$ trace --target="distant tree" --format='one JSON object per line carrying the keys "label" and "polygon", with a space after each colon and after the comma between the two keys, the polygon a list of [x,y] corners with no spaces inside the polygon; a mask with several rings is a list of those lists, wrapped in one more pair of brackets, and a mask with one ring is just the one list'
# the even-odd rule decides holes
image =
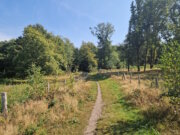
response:
{"label": "distant tree", "polygon": [[91,33],[98,38],[99,42],[98,40],[98,67],[101,68],[107,69],[112,68],[113,68],[114,65],[109,64],[112,62],[110,60],[112,56],[112,54],[111,54],[113,50],[112,49],[111,41],[111,37],[114,32],[114,28],[110,23],[104,24],[106,23],[101,23],[99,24],[95,27],[93,28],[89,28],[91,29]]}
{"label": "distant tree", "polygon": [[0,72],[2,76],[11,77],[15,75],[16,73],[15,66],[16,68],[16,60],[18,53],[22,50],[22,46],[18,45],[18,44],[17,40],[13,40],[15,39],[8,41],[0,42],[0,66],[1,64],[0,68]]}
{"label": "distant tree", "polygon": [[82,72],[83,71],[89,72],[95,70],[97,67],[96,53],[96,48],[94,44],[90,42],[84,43],[86,42],[83,42],[79,52],[79,68]]}
{"label": "distant tree", "polygon": [[73,55],[73,60],[72,71],[73,71],[77,72],[79,69],[80,62],[80,58],[79,49],[77,48],[75,48]]}
{"label": "distant tree", "polygon": [[110,69],[115,69],[119,67],[120,65],[119,66],[120,61],[119,52],[118,54],[117,47],[116,46],[112,46],[112,51],[110,55],[110,57],[107,63],[107,67]]}
{"label": "distant tree", "polygon": [[66,70],[68,71],[71,71],[72,69],[74,57],[73,58],[74,54],[74,49],[75,49],[73,44],[71,43],[69,39],[66,38],[64,41],[65,47],[64,45],[65,51],[64,55],[65,54],[64,58],[66,61],[65,60],[66,65],[65,63],[66,66]]}

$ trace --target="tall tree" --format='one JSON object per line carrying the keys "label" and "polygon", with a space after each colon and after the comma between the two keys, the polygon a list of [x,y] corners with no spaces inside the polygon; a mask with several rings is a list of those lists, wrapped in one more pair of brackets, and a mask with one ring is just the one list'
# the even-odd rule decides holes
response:
{"label": "tall tree", "polygon": [[163,29],[167,20],[167,16],[168,0],[146,0],[143,7],[143,22],[144,36],[145,40],[144,47],[145,51],[144,56],[144,71],[146,68],[146,64],[148,59],[150,66],[150,68],[153,68],[153,64],[154,65],[157,58],[158,47],[159,48],[160,47],[161,37],[161,32]]}
{"label": "tall tree", "polygon": [[129,24],[129,31],[127,36],[127,40],[129,47],[127,48],[131,47],[132,47],[132,48],[135,52],[135,56],[131,56],[131,57],[135,57],[136,65],[138,69],[138,71],[140,71],[141,57],[141,47],[144,43],[144,38],[142,26],[143,26],[142,16],[143,12],[143,0],[135,0],[135,5],[134,2],[132,2],[131,7],[131,18]]}
{"label": "tall tree", "polygon": [[129,72],[130,70],[130,65],[133,65],[134,57],[135,55],[136,57],[136,54],[134,50],[135,46],[134,48],[135,41],[134,36],[135,36],[135,32],[134,32],[136,28],[136,19],[135,12],[136,14],[134,2],[132,2],[131,5],[131,17],[129,22],[129,26],[128,33],[126,37],[125,43],[123,49],[124,53],[123,51],[124,54],[123,59],[124,57],[123,61],[126,61],[128,69]]}
{"label": "tall tree", "polygon": [[98,67],[101,68],[108,69],[113,67],[113,65],[109,65],[109,63],[111,59],[112,48],[111,41],[112,34],[114,33],[114,28],[111,23],[104,24],[106,23],[102,23],[98,24],[96,27],[92,28],[89,29],[91,29],[91,33],[98,38]]}
{"label": "tall tree", "polygon": [[73,55],[74,57],[74,49],[75,49],[73,44],[71,43],[69,39],[66,38],[64,41],[65,46],[64,47],[65,51],[64,55],[65,54],[64,58],[65,58],[66,62],[65,66],[66,64],[66,69],[67,71],[71,71],[72,69],[73,62],[74,58]]}

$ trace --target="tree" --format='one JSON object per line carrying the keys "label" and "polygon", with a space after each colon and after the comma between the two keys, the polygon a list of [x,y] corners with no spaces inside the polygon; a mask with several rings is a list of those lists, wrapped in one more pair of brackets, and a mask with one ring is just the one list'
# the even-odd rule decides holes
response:
{"label": "tree", "polygon": [[73,62],[74,58],[73,55],[74,57],[74,49],[75,49],[73,44],[71,43],[69,39],[66,38],[64,41],[65,47],[64,45],[65,51],[64,55],[65,54],[64,58],[65,60],[66,65],[65,63],[66,67],[66,71],[71,71],[72,69]]}
{"label": "tree", "polygon": [[104,24],[106,23],[102,23],[98,24],[96,27],[92,28],[89,29],[91,29],[91,33],[98,38],[99,42],[98,40],[98,67],[101,68],[108,69],[113,67],[113,65],[110,65],[110,62],[112,50],[111,40],[110,40],[112,35],[114,32],[114,28],[110,23]]}
{"label": "tree", "polygon": [[73,71],[77,72],[79,68],[80,62],[80,57],[79,59],[80,55],[79,57],[80,53],[79,55],[79,49],[77,48],[75,48],[73,55],[73,60],[72,71]]}
{"label": "tree", "polygon": [[176,97],[180,97],[180,65],[180,45],[177,41],[173,41],[164,46],[163,53],[161,59],[161,66],[163,73],[163,75],[166,87],[168,88],[168,95],[171,96]]}
{"label": "tree", "polygon": [[54,42],[53,41],[46,38],[44,33],[42,33],[32,26],[29,26],[24,29],[23,38],[23,44],[22,46],[23,48],[18,55],[17,62],[18,63],[17,67],[16,67],[19,74],[21,76],[27,75],[27,70],[33,63],[42,68],[42,71],[46,73],[44,74],[57,74],[57,73],[59,69],[59,63],[61,59],[61,54],[56,53],[55,46]]}
{"label": "tree", "polygon": [[161,30],[162,32],[165,26],[165,22],[167,21],[167,14],[168,4],[169,4],[168,0],[146,0],[143,7],[143,25],[145,42],[144,43],[144,47],[145,51],[144,56],[144,70],[146,70],[146,64],[148,59],[150,66],[151,70],[152,69],[156,61],[158,54],[157,56],[158,48],[159,50],[161,39],[162,41],[161,34]]}
{"label": "tree", "polygon": [[13,39],[9,41],[0,42],[0,66],[1,64],[0,68],[0,72],[1,72],[3,76],[10,77],[14,76],[16,73],[15,69],[16,65],[16,59],[18,54],[22,49],[23,48],[19,45],[18,44],[17,40]]}
{"label": "tree", "polygon": [[[131,18],[129,24],[129,31],[127,36],[127,40],[128,46],[127,45],[128,50],[134,50],[135,52],[135,56],[131,55],[130,57],[135,57],[136,65],[138,69],[138,71],[140,71],[141,53],[141,47],[144,43],[144,38],[142,26],[143,26],[142,14],[143,12],[143,1],[141,0],[135,0],[135,4],[136,3],[134,6],[134,2],[132,2],[131,7]],[[130,58],[127,59],[130,60]],[[130,48],[131,46],[131,49]]]}
{"label": "tree", "polygon": [[170,10],[170,18],[169,27],[168,31],[169,30],[171,34],[171,36],[169,36],[180,43],[180,2],[179,0],[175,0]]}
{"label": "tree", "polygon": [[153,68],[154,64],[156,64],[158,57],[159,50],[161,46],[160,44],[161,44],[163,32],[166,26],[165,25],[168,20],[167,19],[167,13],[169,6],[171,0],[135,0],[135,4],[134,2],[132,2],[131,7],[131,17],[129,23],[129,29],[126,40],[125,41],[126,55],[126,59],[128,66],[128,70],[130,64],[133,64],[132,61],[136,61],[135,62],[139,72],[140,70],[140,66],[144,64],[144,71],[146,71],[146,66],[149,62],[151,70]]}
{"label": "tree", "polygon": [[84,43],[86,42],[83,42],[79,52],[79,68],[82,72],[83,71],[89,72],[95,70],[97,67],[97,62],[95,52],[96,54],[96,48],[94,44],[90,42]]}

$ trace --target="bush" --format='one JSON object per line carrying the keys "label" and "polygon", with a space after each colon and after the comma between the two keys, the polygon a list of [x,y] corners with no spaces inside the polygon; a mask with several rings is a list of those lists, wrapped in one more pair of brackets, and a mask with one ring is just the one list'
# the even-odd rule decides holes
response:
{"label": "bush", "polygon": [[45,86],[46,83],[44,79],[43,78],[43,74],[41,74],[41,68],[39,67],[37,67],[33,64],[30,70],[29,71],[29,75],[27,79],[28,80],[28,84],[31,86],[26,89],[28,89],[27,92],[29,92],[30,97],[33,98],[41,97],[45,94],[45,90],[46,86],[45,88],[46,84]]}
{"label": "bush", "polygon": [[180,45],[179,43],[174,41],[175,42],[171,42],[165,46],[163,50],[163,54],[161,60],[161,66],[163,74],[164,82],[165,80],[165,85],[168,89],[168,95],[175,98],[180,97]]}

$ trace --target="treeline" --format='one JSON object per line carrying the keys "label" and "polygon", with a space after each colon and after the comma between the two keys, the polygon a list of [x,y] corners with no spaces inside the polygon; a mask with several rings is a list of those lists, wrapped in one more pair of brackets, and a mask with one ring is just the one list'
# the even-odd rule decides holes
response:
{"label": "treeline", "polygon": [[131,17],[129,23],[129,30],[124,44],[122,48],[124,51],[124,59],[126,62],[129,71],[131,65],[132,67],[133,65],[137,66],[138,71],[140,71],[140,66],[144,66],[144,71],[146,71],[147,64],[151,64],[150,65],[151,70],[153,68],[155,64],[159,64],[162,56],[163,48],[169,43],[173,41],[175,41],[180,42],[180,1],[178,0],[136,0],[132,2],[131,7]]}
{"label": "treeline", "polygon": [[[15,76],[20,77],[24,77],[28,75],[29,70],[33,64],[41,68],[41,71],[46,75],[54,74],[58,74],[64,71],[84,71],[89,72],[97,69],[98,65],[103,68],[114,68],[118,65],[119,59],[118,54],[116,51],[116,47],[112,47],[108,37],[103,40],[107,40],[107,44],[108,48],[101,48],[105,49],[100,52],[94,44],[90,42],[83,42],[80,49],[74,47],[74,45],[66,38],[61,38],[60,36],[56,36],[44,29],[43,25],[37,24],[35,25],[30,25],[25,28],[21,37],[7,41],[0,42],[0,75],[4,77],[11,77]],[[110,24],[106,24],[102,23],[99,27],[102,31],[98,30],[96,34],[102,34],[103,37],[103,33],[107,30],[102,30],[100,27],[108,28]],[[101,53],[105,56],[100,57]],[[100,58],[98,61],[98,56]]]}
{"label": "treeline", "polygon": [[46,31],[41,25],[37,24],[38,25],[30,25],[25,28],[24,27],[23,36],[19,37],[19,38],[8,41],[0,42],[0,68],[1,76],[18,76],[23,77],[27,75],[28,73],[29,68],[34,64],[39,67],[41,67],[42,72],[44,72],[44,74],[57,74],[63,70],[70,70],[74,65],[73,66],[74,51],[75,49],[72,43],[67,39],[62,39],[61,37],[53,35],[53,34]]}

